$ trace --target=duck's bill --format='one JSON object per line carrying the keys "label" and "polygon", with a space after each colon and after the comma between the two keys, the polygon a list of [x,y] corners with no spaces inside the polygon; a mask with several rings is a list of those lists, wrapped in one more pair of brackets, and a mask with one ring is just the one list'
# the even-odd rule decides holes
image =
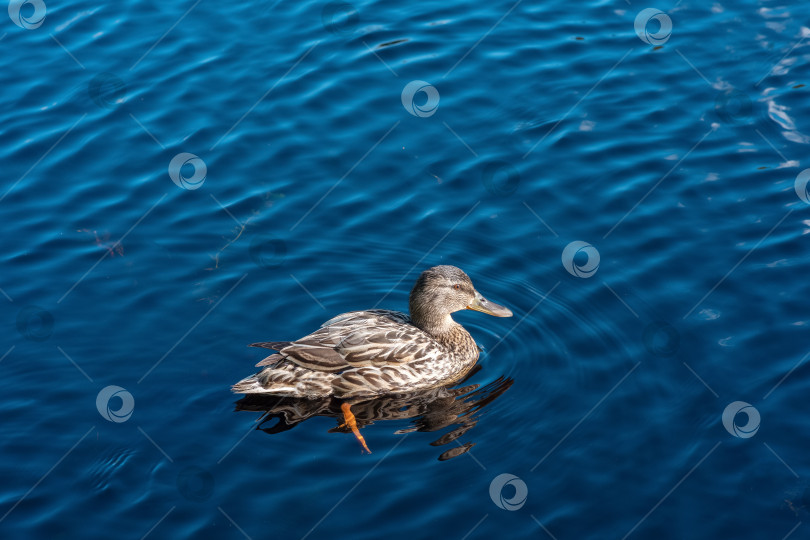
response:
{"label": "duck's bill", "polygon": [[477,311],[498,317],[509,317],[513,316],[512,311],[505,307],[485,299],[481,294],[476,291],[474,301],[467,306],[467,309]]}

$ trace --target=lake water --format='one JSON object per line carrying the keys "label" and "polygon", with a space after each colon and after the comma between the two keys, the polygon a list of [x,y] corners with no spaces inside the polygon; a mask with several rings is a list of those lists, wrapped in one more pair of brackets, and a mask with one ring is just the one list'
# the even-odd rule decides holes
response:
{"label": "lake water", "polygon": [[[810,527],[808,396],[810,392],[808,289],[810,6],[807,2],[523,2],[176,2],[12,0],[0,26],[0,215],[4,224],[0,286],[4,329],[0,343],[0,535],[4,538],[556,538],[806,538]],[[442,394],[375,401],[357,413],[370,456],[338,424],[333,404],[242,402],[228,390],[264,356],[247,343],[302,337],[339,312],[375,307],[406,310],[408,293],[419,272],[437,263],[461,266],[485,296],[514,310],[511,320],[466,311],[456,315],[484,350],[475,374]]]}

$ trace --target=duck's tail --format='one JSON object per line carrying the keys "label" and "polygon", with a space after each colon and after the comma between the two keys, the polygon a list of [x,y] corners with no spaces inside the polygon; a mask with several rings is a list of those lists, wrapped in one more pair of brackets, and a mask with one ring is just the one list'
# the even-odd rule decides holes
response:
{"label": "duck's tail", "polygon": [[[257,342],[249,345],[249,347],[253,347],[270,349],[278,351],[290,345],[290,342]],[[279,354],[273,354],[256,363],[256,367],[267,366],[274,366],[280,362],[285,358]]]}
{"label": "duck's tail", "polygon": [[279,342],[258,342],[247,345],[250,347],[265,348],[280,351],[292,343],[288,341],[283,341]]}
{"label": "duck's tail", "polygon": [[[323,398],[331,396],[333,392],[332,383],[335,374],[324,372],[316,372],[299,366],[290,362],[281,362],[284,358],[279,355],[273,355],[265,359],[272,367],[266,367],[257,373],[238,382],[232,386],[232,392],[240,394],[263,394],[303,398]],[[276,360],[269,361],[275,356],[280,357]]]}

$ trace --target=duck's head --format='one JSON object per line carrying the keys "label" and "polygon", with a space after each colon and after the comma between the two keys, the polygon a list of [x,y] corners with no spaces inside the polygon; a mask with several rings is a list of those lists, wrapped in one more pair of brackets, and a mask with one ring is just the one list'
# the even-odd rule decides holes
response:
{"label": "duck's head", "polygon": [[414,325],[428,331],[439,332],[454,325],[450,313],[466,309],[478,311],[499,317],[510,317],[514,314],[507,308],[489,301],[476,290],[467,274],[457,267],[445,265],[428,268],[418,278],[410,294],[409,305],[410,314]]}

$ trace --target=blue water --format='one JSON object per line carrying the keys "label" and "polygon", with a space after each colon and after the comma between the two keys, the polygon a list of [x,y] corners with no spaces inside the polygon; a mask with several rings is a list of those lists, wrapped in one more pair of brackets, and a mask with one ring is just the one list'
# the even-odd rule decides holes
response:
{"label": "blue water", "polygon": [[[45,2],[12,3],[21,18],[0,21],[0,130],[3,328],[0,352],[0,534],[4,538],[496,538],[807,538],[810,527],[807,310],[810,216],[805,177],[810,136],[810,5],[805,2],[547,2],[240,2]],[[299,422],[236,404],[228,386],[250,373],[263,354],[246,343],[298,338],[339,312],[374,307],[403,310],[418,272],[437,263],[461,266],[485,296],[514,310],[512,320],[469,312],[456,314],[484,350],[476,373],[445,396],[378,404],[357,417],[373,454],[365,455],[328,407]]]}

